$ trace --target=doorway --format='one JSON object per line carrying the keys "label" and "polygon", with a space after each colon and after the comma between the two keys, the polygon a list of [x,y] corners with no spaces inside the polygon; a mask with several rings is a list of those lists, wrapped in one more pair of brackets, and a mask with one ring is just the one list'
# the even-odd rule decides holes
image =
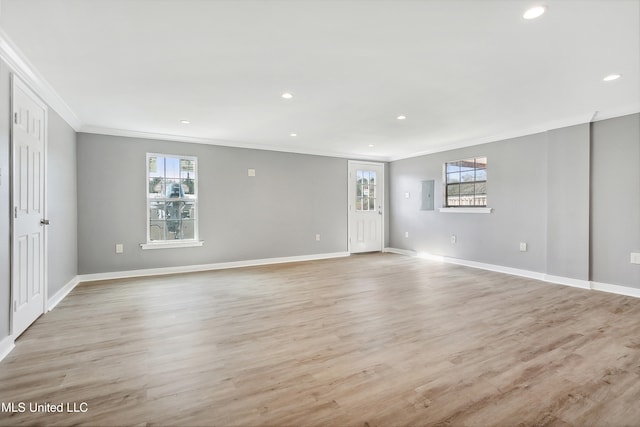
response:
{"label": "doorway", "polygon": [[357,253],[382,251],[384,240],[384,180],[384,164],[380,163],[353,161],[349,161],[349,183],[348,187],[349,197],[348,215],[349,253]]}
{"label": "doorway", "polygon": [[45,312],[47,297],[46,274],[46,206],[45,190],[46,162],[47,106],[14,74],[12,78],[11,145],[11,200],[12,204],[11,271],[11,293],[12,297],[11,318],[11,329],[13,337],[17,338],[41,315]]}

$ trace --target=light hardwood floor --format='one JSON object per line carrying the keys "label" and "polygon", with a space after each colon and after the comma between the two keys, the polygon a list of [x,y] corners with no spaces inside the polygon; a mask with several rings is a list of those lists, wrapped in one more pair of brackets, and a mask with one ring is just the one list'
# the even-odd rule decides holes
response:
{"label": "light hardwood floor", "polygon": [[16,343],[17,347],[0,365],[0,402],[87,403],[88,412],[55,414],[35,413],[0,413],[0,425],[71,425],[287,426],[508,425],[607,426],[640,425],[640,299],[570,288],[486,271],[387,254],[369,254],[340,259],[127,280],[106,281],[79,285],[56,309],[39,319]]}

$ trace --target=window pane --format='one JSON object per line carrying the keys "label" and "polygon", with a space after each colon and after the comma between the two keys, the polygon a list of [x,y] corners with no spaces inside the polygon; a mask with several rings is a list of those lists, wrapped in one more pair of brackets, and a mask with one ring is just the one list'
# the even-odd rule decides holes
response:
{"label": "window pane", "polygon": [[450,163],[446,163],[446,171],[447,173],[458,172],[460,171],[459,162],[448,162]]}
{"label": "window pane", "polygon": [[475,201],[475,206],[486,206],[486,195],[476,195],[474,199]]}
{"label": "window pane", "polygon": [[363,201],[362,197],[358,197],[356,200],[356,210],[360,211],[361,209],[362,211],[362,205]]}
{"label": "window pane", "polygon": [[185,219],[195,219],[196,215],[195,203],[193,202],[184,202],[181,207],[180,214],[180,218],[184,220]]}
{"label": "window pane", "polygon": [[475,185],[475,191],[476,195],[486,195],[486,182],[476,182]]}
{"label": "window pane", "polygon": [[462,183],[464,184],[460,184],[460,195],[462,196],[466,196],[470,195],[473,196],[475,191],[473,183]]}
{"label": "window pane", "polygon": [[182,238],[185,239],[194,239],[195,237],[195,221],[193,220],[183,220],[181,225],[182,227]]}
{"label": "window pane", "polygon": [[460,192],[460,185],[458,184],[451,184],[447,185],[447,195],[450,196],[459,196]]}
{"label": "window pane", "polygon": [[448,197],[447,205],[450,206],[458,206],[459,204],[459,198],[456,196],[452,196],[454,197]]}
{"label": "window pane", "polygon": [[478,169],[480,170],[476,170],[476,181],[486,181],[487,177],[487,174],[486,169]]}
{"label": "window pane", "polygon": [[362,172],[361,170],[357,170],[356,173],[356,178],[358,183],[362,183],[363,177]]}
{"label": "window pane", "polygon": [[167,239],[171,240],[174,239],[182,239],[182,220],[166,220],[167,228]]}
{"label": "window pane", "polygon": [[359,181],[356,187],[356,197],[361,197],[363,194],[361,181],[360,183]]}
{"label": "window pane", "polygon": [[463,160],[459,162],[461,172],[468,171],[472,171],[475,167],[475,163],[474,159],[466,159],[468,160]]}
{"label": "window pane", "polygon": [[180,178],[180,176],[179,159],[174,157],[167,157],[165,161],[165,165],[166,177],[169,178]]}
{"label": "window pane", "polygon": [[192,178],[189,178],[181,180],[181,185],[185,196],[194,196],[195,194],[195,182]]}
{"label": "window pane", "polygon": [[182,212],[185,202],[179,201],[173,202],[166,202],[166,219],[171,220],[176,220],[181,218]]}
{"label": "window pane", "polygon": [[184,190],[179,180],[175,179],[176,180],[167,180],[166,185],[166,198],[180,198],[184,197]]}
{"label": "window pane", "polygon": [[453,172],[455,173],[451,173],[447,174],[447,183],[455,183],[460,182],[460,173],[458,172]]}
{"label": "window pane", "polygon": [[369,201],[369,210],[373,211],[373,210],[377,209],[375,207],[375,198],[370,198]]}
{"label": "window pane", "polygon": [[195,163],[193,160],[185,159],[180,159],[180,177],[184,179],[193,178],[195,173]]}
{"label": "window pane", "polygon": [[166,240],[166,225],[165,221],[150,220],[150,228],[149,232],[150,240],[153,241],[162,240]]}
{"label": "window pane", "polygon": [[163,179],[158,177],[153,177],[155,178],[150,178],[149,182],[149,186],[148,190],[150,197],[164,197],[164,181]]}
{"label": "window pane", "polygon": [[475,159],[476,161],[476,168],[487,168],[487,158],[485,157],[480,157]]}
{"label": "window pane", "polygon": [[156,156],[150,156],[149,159],[149,177],[164,177],[164,157]]}
{"label": "window pane", "polygon": [[369,184],[371,185],[375,184],[376,180],[376,172],[374,171],[370,171],[369,174]]}
{"label": "window pane", "polygon": [[461,173],[461,182],[473,182],[475,178],[475,174],[473,169],[469,170],[466,170],[462,172]]}
{"label": "window pane", "polygon": [[152,222],[155,220],[164,220],[166,216],[166,207],[164,202],[151,202],[150,205],[150,213],[149,217]]}

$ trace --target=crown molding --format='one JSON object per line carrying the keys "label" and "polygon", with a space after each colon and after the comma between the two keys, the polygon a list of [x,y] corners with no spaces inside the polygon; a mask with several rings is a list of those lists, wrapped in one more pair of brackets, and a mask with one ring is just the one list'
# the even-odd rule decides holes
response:
{"label": "crown molding", "polygon": [[52,87],[29,61],[3,30],[0,28],[0,57],[11,69],[18,76],[51,108],[57,112],[73,129],[77,131],[82,127],[83,123],[57,92]]}
{"label": "crown molding", "polygon": [[604,112],[598,111],[561,120],[552,121],[535,126],[524,128],[516,129],[499,134],[479,138],[471,140],[461,140],[438,146],[432,149],[399,156],[392,156],[389,161],[394,161],[418,157],[426,155],[459,149],[521,137],[542,133],[557,129],[590,123],[613,118],[620,117],[640,112],[640,108],[637,104],[633,106],[627,106]]}
{"label": "crown molding", "polygon": [[340,158],[379,161],[388,161],[388,158],[377,156],[367,156],[358,154],[318,150],[312,149],[306,149],[303,147],[279,146],[245,143],[236,141],[220,140],[207,138],[149,132],[93,126],[83,126],[77,131],[84,133],[145,139],[159,140],[179,142],[220,146],[236,148],[270,151]]}

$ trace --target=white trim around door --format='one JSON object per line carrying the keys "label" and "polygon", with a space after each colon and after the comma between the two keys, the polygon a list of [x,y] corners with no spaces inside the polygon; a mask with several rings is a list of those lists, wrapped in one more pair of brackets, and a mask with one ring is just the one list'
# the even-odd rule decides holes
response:
{"label": "white trim around door", "polygon": [[384,246],[385,224],[385,164],[376,162],[348,160],[348,197],[347,201],[348,213],[348,249],[350,253],[377,252],[382,251]]}

